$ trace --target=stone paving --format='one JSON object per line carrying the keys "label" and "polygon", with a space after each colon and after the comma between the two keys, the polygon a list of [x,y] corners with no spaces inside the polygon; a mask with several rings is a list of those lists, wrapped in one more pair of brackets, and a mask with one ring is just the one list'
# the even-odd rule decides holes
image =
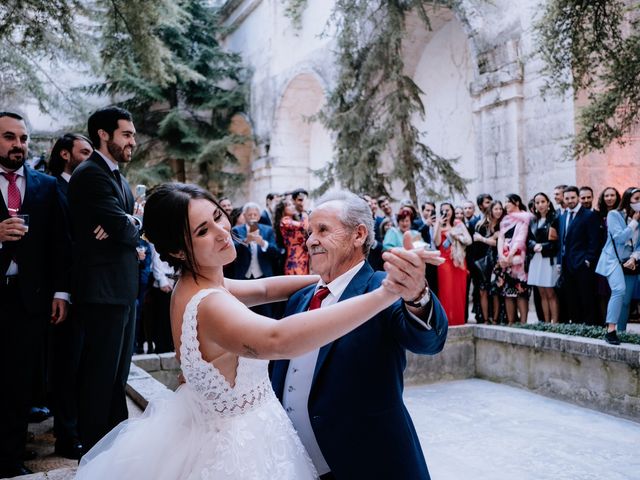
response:
{"label": "stone paving", "polygon": [[433,480],[596,480],[640,480],[640,456],[637,449],[640,444],[640,424],[537,395],[521,389],[476,379],[470,379],[406,388],[405,400],[416,426]]}
{"label": "stone paving", "polygon": [[[34,441],[27,444],[27,450],[33,450],[38,453],[38,457],[34,460],[25,462],[26,466],[36,473],[27,476],[17,477],[21,480],[40,480],[44,479],[55,480],[64,480],[73,478],[73,474],[78,461],[57,456],[54,452],[54,446],[55,438],[53,434],[53,419],[51,418],[43,422],[29,425],[29,431],[34,434]],[[139,407],[128,398],[127,401],[130,419],[139,416],[142,412]]]}

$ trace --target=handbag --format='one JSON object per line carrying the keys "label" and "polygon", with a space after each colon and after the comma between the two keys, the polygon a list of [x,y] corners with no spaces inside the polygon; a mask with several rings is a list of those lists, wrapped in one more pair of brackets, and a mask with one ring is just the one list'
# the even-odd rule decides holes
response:
{"label": "handbag", "polygon": [[622,268],[624,275],[636,275],[640,274],[640,268],[636,267],[635,269],[631,269],[627,267],[624,267],[624,263],[625,263],[630,259],[621,260],[618,254],[614,239],[611,233],[609,233],[612,243],[616,257]]}
{"label": "handbag", "polygon": [[474,261],[474,264],[479,275],[480,279],[482,283],[489,283],[491,280],[491,275],[495,265],[495,257],[492,249],[489,249],[486,254],[486,255],[479,259]]}

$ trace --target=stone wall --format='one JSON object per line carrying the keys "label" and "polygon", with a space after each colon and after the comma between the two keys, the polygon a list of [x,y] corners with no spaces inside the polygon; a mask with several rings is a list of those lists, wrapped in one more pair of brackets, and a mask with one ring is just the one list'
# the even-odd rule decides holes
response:
{"label": "stone wall", "polygon": [[601,340],[503,327],[477,325],[449,328],[449,337],[442,353],[432,357],[409,354],[406,381],[410,384],[426,383],[443,380],[460,379],[476,377],[520,387],[539,394],[559,399],[592,409],[640,421],[640,346],[628,344],[613,347]]}
{"label": "stone wall", "polygon": [[[565,155],[567,140],[575,132],[574,103],[572,95],[540,97],[540,87],[545,84],[532,27],[540,9],[538,0],[508,1],[461,0],[454,9],[429,6],[431,29],[426,29],[417,15],[408,17],[408,34],[403,46],[406,72],[424,92],[426,118],[414,118],[415,126],[426,133],[426,142],[438,153],[449,158],[458,158],[459,172],[469,180],[469,197],[487,191],[499,197],[514,191],[526,198],[540,190],[550,192],[557,183],[576,183],[576,163]],[[300,186],[313,187],[317,184],[311,172],[332,158],[332,137],[323,127],[308,118],[320,108],[334,84],[337,71],[334,54],[336,37],[329,21],[334,4],[332,0],[309,0],[302,16],[302,28],[296,29],[285,14],[286,4],[278,0],[229,0],[226,4],[225,25],[230,29],[224,40],[227,48],[240,54],[253,73],[251,80],[251,105],[248,114],[257,143],[249,191],[253,200],[261,201],[268,191],[288,190]],[[399,199],[405,196],[399,184],[393,193]],[[390,169],[393,159],[385,158],[383,170]]]}
{"label": "stone wall", "polygon": [[[600,340],[505,327],[477,325],[468,325],[450,328],[445,348],[439,355],[431,356],[408,354],[404,379],[406,385],[417,385],[476,377],[523,388],[539,394],[559,399],[592,409],[640,421],[640,346],[628,344],[613,347]],[[129,383],[135,382],[135,388],[129,392],[133,399],[144,408],[144,401],[156,388],[153,378],[174,391],[178,384],[179,367],[173,353],[157,355],[138,355],[134,357]]]}
{"label": "stone wall", "polygon": [[161,354],[155,354],[135,355],[132,360],[133,364],[146,372],[155,379],[173,391],[179,386],[178,378],[180,371],[180,367],[178,362],[175,357],[175,353],[165,353]]}

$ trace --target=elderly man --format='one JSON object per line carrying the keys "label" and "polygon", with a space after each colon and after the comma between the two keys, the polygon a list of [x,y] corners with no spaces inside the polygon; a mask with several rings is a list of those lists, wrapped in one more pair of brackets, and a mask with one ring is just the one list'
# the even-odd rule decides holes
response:
{"label": "elderly man", "polygon": [[[392,249],[384,254],[386,275],[382,272],[374,272],[365,260],[374,238],[371,210],[364,200],[346,191],[321,198],[311,215],[308,242],[312,271],[322,276],[319,284],[299,291],[288,302],[286,316],[309,309],[313,298],[313,307],[321,308],[374,289],[385,279],[403,298],[354,331],[320,349],[289,361],[277,361],[273,363],[272,380],[274,388],[310,455],[322,479],[428,479],[429,475],[416,432],[402,399],[404,370],[406,363],[406,350],[422,354],[435,354],[442,350],[447,336],[447,318],[437,299],[430,292],[424,276],[424,262],[439,264],[438,251]],[[411,242],[408,236],[404,242],[410,249]]]}
{"label": "elderly man", "polygon": [[[274,276],[274,267],[278,261],[279,251],[277,246],[273,229],[266,225],[259,223],[260,215],[260,208],[257,203],[249,202],[244,205],[242,210],[246,223],[233,228],[234,242],[237,253],[237,257],[233,264],[233,278],[243,280]],[[257,313],[267,316],[271,316],[272,312],[270,305],[260,305],[251,308]]]}

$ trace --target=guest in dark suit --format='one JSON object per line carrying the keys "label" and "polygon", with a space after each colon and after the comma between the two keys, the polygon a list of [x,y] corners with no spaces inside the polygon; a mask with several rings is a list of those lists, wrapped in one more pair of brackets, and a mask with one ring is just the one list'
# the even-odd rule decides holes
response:
{"label": "guest in dark suit", "polygon": [[135,144],[135,129],[129,112],[114,106],[94,112],[88,120],[88,132],[96,150],[73,174],[69,186],[69,204],[71,209],[74,241],[73,288],[74,313],[83,335],[83,345],[80,359],[78,428],[82,444],[87,451],[105,434],[128,416],[125,394],[125,388],[133,349],[138,278],[138,265],[136,248],[139,236],[139,221],[133,217],[134,199],[128,183],[120,173],[117,164],[130,162]]}
{"label": "guest in dark suit", "polygon": [[259,223],[269,226],[273,228],[273,221],[275,213],[275,207],[280,201],[282,197],[277,193],[272,192],[267,194],[265,203],[266,205],[260,216]]}
{"label": "guest in dark suit", "polygon": [[[286,315],[308,310],[313,296],[320,308],[375,289],[385,278],[395,286],[405,302],[399,301],[347,335],[301,357],[273,362],[272,385],[284,406],[322,478],[354,479],[369,478],[428,479],[429,475],[418,437],[402,399],[404,369],[406,365],[406,350],[423,354],[436,354],[443,348],[447,333],[447,319],[437,299],[430,292],[424,278],[424,258],[439,263],[438,252],[396,249],[384,253],[388,275],[383,272],[374,272],[365,260],[373,238],[373,220],[370,209],[362,199],[347,192],[330,195],[320,200],[310,218],[310,235],[307,242],[313,271],[321,276],[320,284],[299,290],[289,301]],[[404,245],[411,247],[411,239],[407,234]]]}
{"label": "guest in dark suit", "polygon": [[[271,227],[258,223],[260,216],[260,208],[258,204],[250,202],[243,206],[242,212],[247,223],[237,226],[232,229],[237,256],[234,262],[233,278],[242,280],[247,279],[254,279],[274,276],[274,269],[280,253],[276,243],[275,234]],[[267,316],[272,316],[271,305],[265,304],[250,308],[257,313]]]}
{"label": "guest in dark suit", "polygon": [[[23,465],[28,416],[34,375],[43,356],[44,342],[47,322],[58,323],[65,320],[69,300],[67,253],[70,248],[64,229],[64,220],[59,191],[54,178],[31,169],[25,163],[28,153],[29,132],[22,117],[14,113],[0,112],[0,317],[2,321],[2,334],[0,338],[0,364],[5,365],[2,382],[5,388],[0,398],[0,478],[10,477],[32,473]],[[28,229],[17,215],[29,215]]]}
{"label": "guest in dark suit", "polygon": [[[79,459],[83,451],[77,431],[77,375],[81,343],[80,333],[72,314],[73,307],[70,306],[67,320],[51,328],[52,359],[51,368],[52,397],[54,418],[55,450],[57,454],[68,458]],[[60,137],[53,146],[49,161],[49,171],[56,179],[62,195],[61,197],[66,219],[69,220],[68,193],[68,184],[75,169],[92,154],[93,148],[89,139],[81,135],[68,133]],[[71,240],[71,227],[68,220],[65,224],[65,231]],[[71,267],[72,250],[68,252],[68,262]]]}
{"label": "guest in dark suit", "polygon": [[562,283],[563,290],[568,304],[569,319],[576,323],[584,323],[594,326],[597,322],[595,267],[599,256],[600,236],[601,223],[596,213],[581,206],[579,202],[579,192],[577,187],[571,186],[564,189],[564,198],[565,212],[559,217],[558,226],[559,251],[558,256],[558,263],[561,267]]}

